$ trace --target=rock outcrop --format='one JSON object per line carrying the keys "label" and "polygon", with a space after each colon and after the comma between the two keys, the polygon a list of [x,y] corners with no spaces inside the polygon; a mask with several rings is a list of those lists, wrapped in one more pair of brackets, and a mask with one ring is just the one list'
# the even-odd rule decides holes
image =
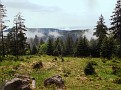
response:
{"label": "rock outcrop", "polygon": [[44,82],[44,86],[47,87],[49,85],[55,84],[57,88],[63,88],[64,86],[64,82],[61,76],[59,75],[55,75],[57,76],[53,76],[49,78],[47,78]]}

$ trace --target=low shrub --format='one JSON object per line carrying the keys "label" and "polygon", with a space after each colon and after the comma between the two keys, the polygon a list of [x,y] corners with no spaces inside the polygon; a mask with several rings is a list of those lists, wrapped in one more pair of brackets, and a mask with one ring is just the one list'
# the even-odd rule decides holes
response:
{"label": "low shrub", "polygon": [[43,65],[42,61],[37,62],[33,63],[32,68],[35,69],[39,69],[43,67]]}
{"label": "low shrub", "polygon": [[84,67],[84,71],[85,75],[91,75],[96,74],[95,69],[93,66],[92,62],[88,62],[85,68]]}
{"label": "low shrub", "polygon": [[121,76],[121,67],[115,66],[116,65],[112,66],[112,71],[114,72],[112,72],[114,75]]}
{"label": "low shrub", "polygon": [[117,77],[119,78],[116,78],[113,82],[117,84],[121,84],[121,77]]}

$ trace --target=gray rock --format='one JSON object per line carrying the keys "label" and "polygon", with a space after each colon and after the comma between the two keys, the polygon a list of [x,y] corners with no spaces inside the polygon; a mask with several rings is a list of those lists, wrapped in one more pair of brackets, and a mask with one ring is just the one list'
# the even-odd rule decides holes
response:
{"label": "gray rock", "polygon": [[24,80],[19,78],[16,78],[12,79],[12,80],[7,82],[5,85],[3,90],[32,90],[29,85],[29,84],[28,80],[24,79]]}
{"label": "gray rock", "polygon": [[53,76],[49,78],[44,81],[44,86],[47,87],[49,85],[55,84],[57,88],[63,88],[64,86],[64,82],[61,76],[59,75],[55,75],[57,76]]}

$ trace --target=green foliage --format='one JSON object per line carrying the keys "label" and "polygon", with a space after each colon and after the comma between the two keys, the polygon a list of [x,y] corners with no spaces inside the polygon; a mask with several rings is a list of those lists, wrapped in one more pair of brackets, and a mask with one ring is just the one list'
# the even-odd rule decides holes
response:
{"label": "green foliage", "polygon": [[121,1],[119,0],[117,0],[117,3],[112,16],[111,17],[112,22],[111,23],[112,27],[109,29],[111,30],[113,34],[115,39],[117,39],[120,43],[121,45],[121,8],[120,4],[121,6]]}
{"label": "green foliage", "polygon": [[10,29],[10,31],[7,36],[6,41],[6,48],[7,46],[6,50],[7,54],[16,55],[14,56],[21,55],[25,55],[26,51],[26,45],[27,45],[26,41],[27,37],[25,37],[25,33],[24,33],[26,30],[26,28],[24,24],[24,19],[22,19],[22,17],[20,13],[18,15],[17,13],[15,20],[16,20],[14,24],[16,25],[14,26]]}
{"label": "green foliage", "polygon": [[99,17],[99,21],[97,21],[97,24],[95,30],[97,31],[94,32],[94,36],[95,34],[97,38],[98,37],[99,40],[102,41],[104,37],[105,37],[107,32],[106,33],[107,27],[104,23],[106,23],[104,21],[104,17],[102,15]]}
{"label": "green foliage", "polygon": [[53,54],[54,56],[58,56],[62,55],[63,44],[62,46],[61,42],[59,38],[57,38],[54,45],[54,49]]}
{"label": "green foliage", "polygon": [[10,60],[11,62],[11,60],[16,61],[18,60],[17,57],[16,57],[12,55],[8,55],[7,57],[6,55],[6,60]]}
{"label": "green foliage", "polygon": [[33,55],[38,53],[37,47],[34,45],[32,49],[31,54]]}
{"label": "green foliage", "polygon": [[121,76],[121,67],[114,65],[112,67],[113,72],[112,72],[114,75]]}
{"label": "green foliage", "polygon": [[26,41],[27,37],[25,37],[25,32],[24,34],[21,30],[18,34],[18,42],[17,40],[18,46],[17,47],[18,51],[18,55],[25,55],[26,51],[26,45],[27,47]]}
{"label": "green foliage", "polygon": [[85,75],[91,75],[96,74],[95,69],[93,66],[93,63],[92,62],[88,62],[85,68],[84,67],[84,71]]}
{"label": "green foliage", "polygon": [[[100,53],[101,44],[102,44],[103,39],[106,37],[107,31],[106,30],[107,30],[107,26],[105,25],[104,18],[101,13],[101,16],[99,17],[99,21],[97,21],[97,24],[95,30],[97,30],[92,34],[95,35],[98,39],[97,38],[98,42],[96,46],[96,48],[97,50],[96,50],[98,52],[98,54]],[[99,55],[98,55],[99,56]]]}
{"label": "green foliage", "polygon": [[39,50],[39,54],[47,54],[47,43],[43,43],[45,44],[40,45]]}
{"label": "green foliage", "polygon": [[73,41],[72,37],[68,35],[68,36],[65,42],[65,50],[64,55],[67,56],[72,56],[73,54]]}
{"label": "green foliage", "polygon": [[84,38],[81,37],[77,45],[76,52],[75,51],[75,56],[82,57],[86,57],[90,55],[90,51],[88,43],[88,41],[85,36]]}
{"label": "green foliage", "polygon": [[53,55],[54,47],[52,38],[49,38],[47,42],[47,55]]}
{"label": "green foliage", "polygon": [[101,51],[100,49],[101,53],[101,56],[104,58],[111,59],[112,54],[113,55],[115,48],[115,46],[113,38],[108,38],[106,37],[103,41],[101,47]]}
{"label": "green foliage", "polygon": [[121,58],[121,45],[120,44],[116,44],[115,46],[114,55],[119,58]]}
{"label": "green foliage", "polygon": [[[9,80],[13,78],[14,78],[14,74],[26,75],[32,77],[34,77],[36,80],[36,90],[54,90],[52,89],[56,87],[54,86],[46,88],[44,87],[43,83],[45,79],[50,77],[54,75],[61,75],[64,80],[65,84],[67,90],[73,90],[71,89],[78,90],[82,90],[80,89],[86,90],[90,89],[91,90],[97,90],[97,88],[101,90],[105,90],[110,87],[111,89],[116,90],[114,89],[120,90],[121,88],[121,86],[112,82],[119,76],[112,74],[112,70],[111,65],[115,63],[116,65],[120,66],[121,62],[119,59],[113,59],[117,62],[112,62],[112,60],[107,60],[107,62],[103,64],[100,58],[92,58],[90,62],[88,58],[63,57],[64,58],[64,62],[62,63],[59,57],[58,60],[54,62],[51,61],[55,58],[53,56],[41,55],[41,59],[40,61],[40,56],[30,55],[29,57],[28,55],[26,56],[19,57],[24,59],[22,60],[24,61],[4,60],[0,63],[0,80]],[[94,65],[95,65],[93,68],[95,67],[96,75],[91,75],[85,76],[84,71],[83,72],[86,63],[89,62]],[[33,65],[33,63],[37,62],[41,62],[41,60],[43,64],[43,68],[36,70],[37,69],[32,69]],[[97,63],[98,65],[95,64]]]}
{"label": "green foliage", "polygon": [[90,53],[92,57],[100,57],[100,49],[98,44],[98,40],[92,39],[90,41]]}

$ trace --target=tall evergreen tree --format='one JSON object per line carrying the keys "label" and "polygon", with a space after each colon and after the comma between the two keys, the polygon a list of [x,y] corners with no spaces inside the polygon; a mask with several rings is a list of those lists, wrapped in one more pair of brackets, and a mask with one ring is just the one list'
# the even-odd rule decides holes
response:
{"label": "tall evergreen tree", "polygon": [[2,5],[0,1],[0,50],[1,48],[0,52],[0,56],[1,54],[4,58],[5,54],[4,38],[3,31],[6,27],[6,25],[4,25],[5,19],[4,21],[4,17],[6,17],[6,11],[7,11],[4,6],[3,3]]}
{"label": "tall evergreen tree", "polygon": [[79,42],[78,42],[75,54],[75,56],[80,57],[86,57],[90,55],[89,44],[88,46],[88,41],[84,35],[84,39],[83,37],[80,37]]}
{"label": "tall evergreen tree", "polygon": [[110,29],[114,35],[114,38],[118,40],[120,43],[121,46],[121,0],[117,0],[117,3],[115,9],[114,10],[116,11],[114,11],[112,16],[111,17],[112,22],[111,23],[112,27]]}
{"label": "tall evergreen tree", "polygon": [[102,15],[102,13],[100,17],[99,16],[99,21],[97,21],[97,24],[95,30],[96,30],[93,34],[94,36],[95,34],[96,38],[97,36],[100,44],[105,37],[106,37],[107,31],[107,26],[105,25],[104,18]]}
{"label": "tall evergreen tree", "polygon": [[92,39],[90,41],[90,53],[92,57],[99,57],[100,55],[100,53],[98,45],[98,40]]}
{"label": "tall evergreen tree", "polygon": [[114,53],[115,48],[114,39],[110,37],[109,38],[105,37],[105,40],[104,38],[101,46],[101,56],[104,58],[111,59],[111,57]]}
{"label": "tall evergreen tree", "polygon": [[53,43],[53,39],[49,37],[48,41],[47,42],[47,55],[53,55],[54,47]]}
{"label": "tall evergreen tree", "polygon": [[97,21],[97,23],[96,28],[93,29],[97,30],[92,34],[94,35],[98,38],[98,42],[96,48],[97,46],[98,51],[97,49],[98,52],[97,52],[99,55],[97,56],[101,56],[100,55],[99,52],[100,53],[100,48],[103,40],[106,36],[107,32],[107,26],[105,25],[104,18],[102,15],[102,13],[100,17],[99,16],[99,21]]}
{"label": "tall evergreen tree", "polygon": [[61,51],[63,57],[65,53],[65,47],[64,40],[60,39]]}
{"label": "tall evergreen tree", "polygon": [[26,29],[26,28],[24,24],[24,20],[21,15],[20,13],[18,14],[17,14],[15,19],[14,20],[15,25],[8,34],[7,37],[10,43],[11,43],[10,48],[10,50],[11,48],[10,53],[16,56],[18,55],[22,55],[25,54],[26,50],[26,44],[27,46],[26,41],[27,37],[26,39],[24,31],[25,33]]}
{"label": "tall evergreen tree", "polygon": [[54,52],[52,53],[56,56],[62,55],[62,46],[60,40],[60,38],[57,38],[55,41],[54,48]]}
{"label": "tall evergreen tree", "polygon": [[15,34],[15,29],[12,28],[11,30],[7,35],[7,42],[8,40],[7,47],[8,45],[7,54],[17,55],[16,54],[16,47]]}
{"label": "tall evergreen tree", "polygon": [[31,51],[32,56],[33,55],[38,53],[38,51],[36,45],[34,45]]}
{"label": "tall evergreen tree", "polygon": [[68,56],[72,56],[73,54],[73,41],[72,37],[68,35],[68,36],[65,42],[65,51],[64,55]]}

